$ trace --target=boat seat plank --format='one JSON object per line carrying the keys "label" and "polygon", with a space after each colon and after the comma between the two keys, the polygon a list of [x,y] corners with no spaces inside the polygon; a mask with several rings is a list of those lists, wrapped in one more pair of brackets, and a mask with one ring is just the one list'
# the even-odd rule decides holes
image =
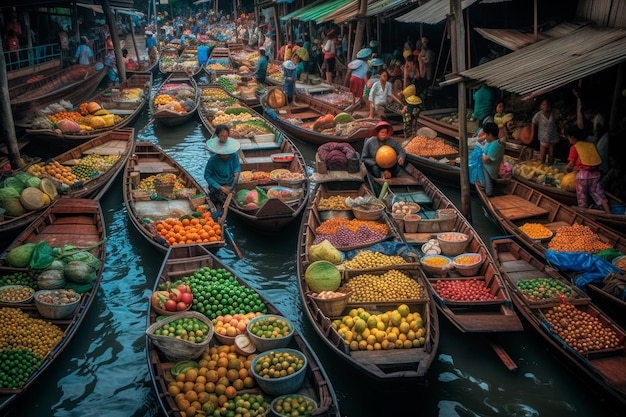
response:
{"label": "boat seat plank", "polygon": [[137,201],[134,203],[136,212],[139,218],[163,219],[170,217],[179,217],[180,210],[186,213],[194,212],[189,201],[185,199],[177,199],[175,200],[157,200]]}
{"label": "boat seat plank", "polygon": [[543,225],[550,230],[550,231],[555,232],[561,227],[566,226],[571,226],[571,224],[563,221],[556,221],[558,222],[547,223]]}
{"label": "boat seat plank", "polygon": [[529,263],[523,260],[517,260],[513,261],[509,261],[501,262],[502,268],[509,273],[513,272],[536,271],[536,269]]}
{"label": "boat seat plank", "polygon": [[413,363],[417,362],[416,352],[412,352],[417,349],[396,349],[392,350],[387,350],[383,356],[377,351],[369,351],[365,350],[351,351],[350,355],[359,361],[375,363],[379,365],[396,365],[403,362],[408,363]]}
{"label": "boat seat plank", "polygon": [[547,210],[537,206],[518,196],[510,195],[503,196],[491,197],[490,200],[494,207],[501,212],[503,216],[510,220],[517,220],[549,214]]}
{"label": "boat seat plank", "polygon": [[269,156],[259,156],[257,157],[246,157],[246,163],[249,164],[262,164],[273,163],[273,159]]}
{"label": "boat seat plank", "polygon": [[133,168],[134,172],[147,173],[153,173],[172,172],[172,166],[166,162],[158,160],[153,160],[149,161],[139,161]]}
{"label": "boat seat plank", "polygon": [[83,152],[85,154],[108,155],[118,155],[124,152],[127,146],[128,141],[118,140],[112,140],[100,145],[96,146]]}
{"label": "boat seat plank", "polygon": [[623,360],[618,357],[609,357],[603,358],[599,358],[592,361],[593,366],[602,374],[607,376],[607,380],[611,381],[611,384],[618,388],[622,391],[626,391],[626,367]]}
{"label": "boat seat plank", "polygon": [[240,139],[240,148],[242,151],[251,150],[265,150],[280,149],[280,145],[274,141],[270,142],[263,142],[253,141],[246,139]]}
{"label": "boat seat plank", "polygon": [[310,119],[316,119],[320,117],[322,115],[318,112],[314,111],[308,111],[294,112],[292,108],[292,111],[287,113],[288,114],[280,114],[281,118],[285,119],[292,118],[296,118],[301,120]]}
{"label": "boat seat plank", "polygon": [[504,314],[468,314],[466,315],[458,314],[454,316],[454,320],[458,321],[463,328],[468,332],[488,332],[511,331],[519,331],[523,330],[523,326],[519,318],[516,314],[502,315]]}

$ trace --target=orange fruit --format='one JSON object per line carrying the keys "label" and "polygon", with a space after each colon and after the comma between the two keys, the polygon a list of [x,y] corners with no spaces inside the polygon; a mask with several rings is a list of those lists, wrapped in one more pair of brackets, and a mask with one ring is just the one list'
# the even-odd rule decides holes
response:
{"label": "orange fruit", "polygon": [[224,394],[226,390],[226,386],[222,384],[217,384],[215,387],[215,394],[219,396],[223,395]]}
{"label": "orange fruit", "polygon": [[228,386],[230,387],[227,387],[224,394],[225,394],[228,399],[231,399],[235,397],[237,393],[237,390],[232,386]]}

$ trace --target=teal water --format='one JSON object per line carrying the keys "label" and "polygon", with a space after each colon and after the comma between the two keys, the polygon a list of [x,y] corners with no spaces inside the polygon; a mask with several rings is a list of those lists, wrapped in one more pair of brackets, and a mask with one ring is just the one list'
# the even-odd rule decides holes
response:
{"label": "teal water", "polygon": [[[302,311],[297,289],[295,261],[299,224],[290,225],[279,237],[269,238],[252,233],[234,218],[229,218],[228,225],[245,257],[239,260],[230,246],[219,250],[217,255],[244,278],[247,282],[271,301],[302,331],[320,358],[333,384],[343,416],[435,416],[448,417],[509,416],[521,417],[542,416],[577,417],[618,415],[609,410],[584,387],[583,383],[552,357],[539,338],[530,331],[497,336],[493,339],[507,351],[519,368],[514,371],[507,370],[490,347],[492,339],[477,335],[463,335],[441,318],[441,338],[438,355],[424,384],[404,383],[378,383],[369,381],[335,356],[318,337]],[[145,331],[149,297],[163,258],[162,254],[146,243],[128,220],[122,198],[120,178],[101,200],[108,233],[106,269],[98,296],[72,343],[45,374],[5,415],[13,417],[70,416],[105,416],[109,417],[162,416],[149,376],[145,345]],[[137,139],[155,141],[203,183],[202,174],[208,153],[204,150],[205,131],[197,117],[179,128],[150,125]],[[474,224],[485,240],[503,233],[483,216],[480,202],[472,201]],[[314,165],[314,147],[297,141],[311,170]],[[442,186],[447,195],[458,205],[460,191]],[[135,126],[138,132],[150,119],[147,109]]]}

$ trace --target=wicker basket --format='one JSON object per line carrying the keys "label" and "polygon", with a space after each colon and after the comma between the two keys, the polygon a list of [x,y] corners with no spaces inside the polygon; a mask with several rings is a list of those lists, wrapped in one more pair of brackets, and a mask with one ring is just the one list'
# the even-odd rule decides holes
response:
{"label": "wicker basket", "polygon": [[377,201],[376,202],[361,206],[352,208],[355,217],[360,220],[365,220],[374,221],[380,219],[382,213],[385,209],[385,205],[381,202]]}
{"label": "wicker basket", "polygon": [[132,193],[133,197],[135,201],[149,201],[152,193],[150,191],[144,190],[133,190]]}
{"label": "wicker basket", "polygon": [[174,315],[178,313],[189,311],[190,307],[191,309],[191,303],[186,310],[180,311],[170,311],[160,307],[151,304],[151,308],[159,315],[166,316],[170,316]]}
{"label": "wicker basket", "polygon": [[[145,332],[151,341],[165,356],[170,361],[175,361],[197,359],[208,346],[214,335],[214,328],[210,319],[203,314],[193,311],[187,311],[170,316],[160,321],[151,324]],[[180,339],[173,338],[165,336],[158,336],[153,333],[164,325],[170,323],[176,319],[194,317],[200,320],[209,327],[209,333],[203,342],[199,343],[195,343]]]}
{"label": "wicker basket", "polygon": [[173,194],[174,188],[174,183],[172,182],[163,182],[157,179],[155,179],[153,183],[157,194],[160,196],[168,196]]}
{"label": "wicker basket", "polygon": [[307,296],[314,300],[320,309],[326,316],[331,317],[335,317],[340,316],[346,307],[349,301],[352,292],[350,288],[342,287],[335,292],[340,292],[345,295],[335,298],[329,299],[321,299],[313,295],[315,293],[307,293]]}
{"label": "wicker basket", "polygon": [[202,194],[199,194],[189,198],[190,203],[192,207],[194,210],[206,203],[206,196],[204,193],[200,193]]}

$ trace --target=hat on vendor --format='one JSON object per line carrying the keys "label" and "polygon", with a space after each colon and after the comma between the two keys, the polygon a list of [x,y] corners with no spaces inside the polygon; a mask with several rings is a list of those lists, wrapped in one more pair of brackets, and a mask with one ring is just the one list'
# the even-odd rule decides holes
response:
{"label": "hat on vendor", "polygon": [[373,68],[374,67],[380,66],[384,64],[384,61],[380,58],[377,57],[370,60],[370,64]]}
{"label": "hat on vendor", "polygon": [[385,121],[379,121],[375,126],[372,131],[372,133],[375,137],[377,135],[379,131],[383,128],[387,128],[391,130],[393,133],[393,127],[389,122]]}
{"label": "hat on vendor", "polygon": [[153,32],[148,30],[146,32],[145,30],[145,35],[148,36],[152,36],[153,34]]}
{"label": "hat on vendor", "polygon": [[293,61],[289,60],[285,61],[284,60],[283,66],[285,69],[290,70],[294,70],[296,67],[295,63]]}
{"label": "hat on vendor", "polygon": [[363,48],[357,52],[356,58],[363,59],[368,57],[372,54],[372,50],[369,48]]}
{"label": "hat on vendor", "polygon": [[412,84],[408,86],[402,91],[403,96],[406,98],[408,98],[415,95],[416,93],[416,89],[414,84]]}
{"label": "hat on vendor", "polygon": [[418,105],[422,103],[422,102],[421,98],[415,95],[413,95],[406,98],[406,102],[410,105]]}
{"label": "hat on vendor", "polygon": [[220,155],[227,155],[235,153],[240,149],[240,144],[237,140],[230,137],[227,138],[226,142],[222,143],[219,138],[215,137],[210,139],[206,143],[207,147],[210,152]]}

